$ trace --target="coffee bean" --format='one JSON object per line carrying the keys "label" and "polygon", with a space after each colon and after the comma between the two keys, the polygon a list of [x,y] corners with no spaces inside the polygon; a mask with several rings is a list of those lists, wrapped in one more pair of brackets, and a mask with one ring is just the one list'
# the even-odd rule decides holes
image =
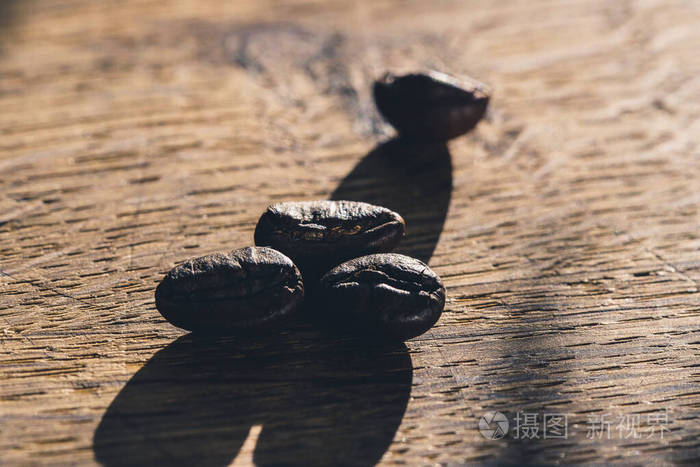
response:
{"label": "coffee bean", "polygon": [[281,253],[270,248],[248,247],[225,254],[219,253],[188,260],[172,269],[158,286],[155,293],[156,306],[165,319],[180,328],[205,333],[224,334],[243,329],[250,329],[272,325],[294,313],[303,300],[304,290],[300,273],[290,259]]}
{"label": "coffee bean", "polygon": [[319,277],[332,267],[348,259],[372,253],[391,251],[404,235],[405,223],[400,215],[388,209],[361,202],[347,201],[312,201],[280,203],[270,206],[261,217],[255,230],[255,244],[269,246],[282,252],[291,258],[299,267],[307,282],[315,275]]}
{"label": "coffee bean", "polygon": [[490,96],[486,86],[471,79],[462,81],[439,72],[430,72],[426,74],[410,74],[402,76],[386,75],[374,83],[373,92],[376,105],[379,111],[389,123],[395,127],[401,137],[412,140],[435,141],[446,141],[459,136],[471,130],[483,116],[486,110]]}
{"label": "coffee bean", "polygon": [[340,327],[354,327],[361,332],[370,335],[375,334],[399,340],[405,340],[422,334],[435,324],[441,315],[445,302],[445,289],[438,275],[424,263],[416,259],[398,254],[376,254],[353,259],[336,267],[324,275],[321,281],[320,299],[317,308],[322,317]]}

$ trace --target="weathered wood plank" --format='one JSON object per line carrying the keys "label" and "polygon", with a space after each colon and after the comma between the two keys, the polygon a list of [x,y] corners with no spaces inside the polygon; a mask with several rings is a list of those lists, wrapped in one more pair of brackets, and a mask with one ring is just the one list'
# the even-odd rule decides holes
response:
{"label": "weathered wood plank", "polygon": [[[0,338],[0,462],[9,464],[178,463],[278,462],[284,459],[309,463],[458,464],[476,462],[698,462],[700,426],[700,293],[699,179],[700,173],[700,5],[677,1],[350,2],[84,1],[45,0],[4,4],[0,50]],[[303,324],[274,342],[195,342],[163,321],[153,307],[153,288],[167,270],[185,257],[249,245],[258,215],[272,201],[331,197],[381,202],[405,214],[409,233],[400,251],[427,258],[449,288],[447,311],[434,329],[402,347],[370,351],[351,341],[334,343]],[[396,152],[371,103],[370,83],[385,70],[411,70],[421,66],[477,76],[496,90],[488,118],[471,134],[434,150],[435,167],[416,171],[391,161]],[[539,413],[567,414],[569,439],[485,440],[476,428],[480,417],[490,411]],[[590,437],[591,421],[607,414],[612,422],[610,439]],[[668,416],[662,439],[651,423],[661,413]],[[640,419],[637,440],[620,421]]]}

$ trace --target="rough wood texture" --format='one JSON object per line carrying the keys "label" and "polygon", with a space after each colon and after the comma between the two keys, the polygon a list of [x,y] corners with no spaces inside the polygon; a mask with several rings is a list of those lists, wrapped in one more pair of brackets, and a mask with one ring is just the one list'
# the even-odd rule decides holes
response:
{"label": "rough wood texture", "polygon": [[[698,205],[700,189],[700,3],[692,1],[617,1],[405,2],[239,1],[49,1],[3,2],[0,40],[0,308],[2,339],[0,378],[0,464],[179,463],[275,462],[416,464],[490,462],[699,462],[700,434],[700,246]],[[399,251],[427,258],[449,288],[447,310],[435,329],[397,349],[365,349],[353,341],[332,342],[303,324],[275,340],[196,342],[162,320],[153,306],[153,288],[169,268],[187,257],[249,245],[257,217],[270,202],[331,197],[380,201],[405,215],[409,234]],[[496,90],[488,117],[472,133],[432,152],[435,166],[415,174],[392,162],[398,151],[393,143],[375,146],[390,135],[372,107],[369,84],[386,69],[409,70],[422,67],[473,75]],[[568,414],[569,439],[486,441],[476,428],[480,416],[493,411]],[[590,419],[608,414],[612,420],[611,439],[587,437]],[[616,420],[640,415],[640,438],[626,438]],[[669,416],[663,440],[646,419],[663,411]]]}

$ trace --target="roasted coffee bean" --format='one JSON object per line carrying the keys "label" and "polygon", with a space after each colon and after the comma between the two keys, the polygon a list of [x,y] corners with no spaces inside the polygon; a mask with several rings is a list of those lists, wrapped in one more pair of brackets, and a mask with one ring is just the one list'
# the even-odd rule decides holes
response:
{"label": "roasted coffee bean", "polygon": [[272,325],[293,314],[303,300],[304,290],[300,272],[288,257],[270,248],[248,247],[225,254],[219,253],[188,260],[172,269],[158,286],[155,293],[156,307],[166,320],[180,328],[203,333],[224,334],[243,329],[250,329]]}
{"label": "roasted coffee bean", "polygon": [[439,72],[430,72],[426,74],[410,74],[402,76],[387,74],[374,84],[373,90],[376,106],[385,119],[394,127],[402,138],[411,140],[434,141],[446,141],[459,136],[471,130],[483,116],[486,110],[490,96],[486,86],[471,79],[462,81]]}
{"label": "roasted coffee bean", "polygon": [[317,307],[321,317],[341,328],[352,327],[364,334],[382,336],[400,340],[405,340],[422,334],[435,324],[441,315],[445,302],[445,289],[438,275],[423,262],[407,256],[396,254],[375,254],[354,259],[337,266],[323,276]]}
{"label": "roasted coffee bean", "polygon": [[255,230],[255,244],[269,246],[282,252],[291,258],[299,267],[306,280],[315,275],[319,277],[332,267],[348,259],[372,253],[387,252],[392,250],[404,235],[405,223],[400,215],[388,209],[361,202],[347,201],[311,201],[281,203],[270,206],[261,217]]}

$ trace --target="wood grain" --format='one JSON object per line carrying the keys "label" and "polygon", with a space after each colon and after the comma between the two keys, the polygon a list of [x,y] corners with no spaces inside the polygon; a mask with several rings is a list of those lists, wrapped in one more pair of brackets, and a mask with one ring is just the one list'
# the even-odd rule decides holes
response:
{"label": "wood grain", "polygon": [[[279,462],[408,465],[491,463],[699,463],[700,431],[700,214],[700,3],[685,1],[395,1],[127,1],[49,0],[3,3],[0,39],[0,462],[7,465],[121,463],[214,465]],[[167,270],[187,257],[250,245],[257,216],[273,201],[340,197],[376,199],[409,212],[404,252],[425,256],[449,290],[446,311],[435,328],[401,348],[369,349],[355,341],[330,342],[303,323],[276,340],[197,342],[165,322],[153,307],[153,290]],[[374,111],[369,84],[386,70],[401,71],[427,67],[477,77],[495,89],[488,117],[474,131],[432,154],[438,167],[399,179],[383,159],[391,133]],[[569,439],[485,440],[476,428],[480,417],[488,411],[568,414]],[[669,414],[663,440],[642,421],[639,438],[620,436],[618,417]],[[592,418],[607,414],[614,420],[611,439],[586,436]]]}

